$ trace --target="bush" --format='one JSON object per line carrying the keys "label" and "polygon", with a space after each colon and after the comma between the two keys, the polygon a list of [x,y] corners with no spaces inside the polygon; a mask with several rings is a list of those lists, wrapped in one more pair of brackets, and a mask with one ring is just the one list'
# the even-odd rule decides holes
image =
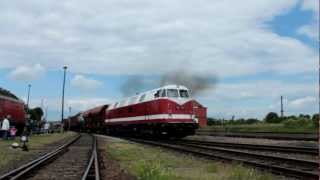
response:
{"label": "bush", "polygon": [[220,120],[219,120],[212,118],[208,118],[208,122],[207,123],[209,126],[214,125],[222,125],[222,121]]}
{"label": "bush", "polygon": [[301,118],[303,119],[293,120],[295,119],[290,119],[284,122],[284,127],[288,128],[292,128],[297,129],[307,127],[312,127],[313,125],[312,121],[307,119]]}

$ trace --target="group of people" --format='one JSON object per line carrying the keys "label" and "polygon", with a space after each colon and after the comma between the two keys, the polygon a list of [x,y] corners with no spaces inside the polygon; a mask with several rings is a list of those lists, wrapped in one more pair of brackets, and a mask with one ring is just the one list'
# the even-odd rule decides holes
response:
{"label": "group of people", "polygon": [[5,140],[7,140],[10,134],[10,137],[15,138],[15,137],[17,130],[15,127],[10,127],[10,120],[11,116],[9,115],[7,115],[0,123],[1,130],[2,134],[2,138]]}
{"label": "group of people", "polygon": [[[0,116],[0,139],[2,136],[2,139],[7,140],[10,138],[11,139],[15,139],[16,133],[17,135],[17,130],[14,124],[10,124],[11,117],[10,115],[6,115],[2,120]],[[41,125],[42,129],[41,127],[39,130],[40,133],[40,129],[42,133],[46,133],[46,134],[50,133],[51,125],[49,122],[45,122],[45,124]],[[30,135],[30,134],[33,130],[31,125],[27,121],[26,125],[21,133],[24,134]]]}

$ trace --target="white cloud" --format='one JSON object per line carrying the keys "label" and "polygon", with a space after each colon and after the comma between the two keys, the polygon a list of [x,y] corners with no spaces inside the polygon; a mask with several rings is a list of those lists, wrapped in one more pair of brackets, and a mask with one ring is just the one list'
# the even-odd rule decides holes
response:
{"label": "white cloud", "polygon": [[46,70],[45,69],[42,65],[38,64],[36,64],[32,66],[19,66],[15,68],[15,69],[10,72],[9,76],[11,79],[24,81],[28,81],[37,79],[41,78],[44,74]]}
{"label": "white cloud", "polygon": [[302,4],[301,9],[307,11],[312,11],[313,13],[313,19],[311,23],[303,26],[298,29],[297,32],[298,33],[306,36],[313,39],[318,40],[318,35],[319,31],[318,26],[319,28],[319,1],[317,0],[304,0]]}
{"label": "white cloud", "polygon": [[[103,97],[73,97],[71,98],[66,98],[65,101],[65,116],[69,116],[69,107],[71,107],[72,113],[73,114],[80,112],[78,111],[83,111],[102,105],[112,103],[112,99],[107,98]],[[61,111],[61,99],[59,98],[45,98],[44,101],[44,108],[47,107],[48,109],[48,113],[50,117],[50,119],[57,118],[61,118],[57,115],[59,115]],[[34,99],[36,98],[30,100],[30,107],[32,108],[37,107],[41,107],[41,99]],[[25,100],[26,98],[27,97],[22,98]]]}
{"label": "white cloud", "polygon": [[303,0],[302,5],[301,9],[302,8],[304,10],[312,10],[315,14],[319,12],[319,1],[315,0]]}
{"label": "white cloud", "polygon": [[[308,113],[312,114],[316,112],[317,103],[309,97],[315,97],[317,93],[313,82],[297,83],[291,82],[291,83],[278,80],[258,80],[260,81],[255,81],[232,83],[223,83],[217,84],[216,88],[208,90],[199,95],[196,99],[208,107],[208,114],[209,116],[230,118],[233,114],[238,118],[242,117],[243,118],[254,117],[263,118],[267,113],[272,111],[280,113],[280,96],[284,97],[285,114],[287,115],[304,113]],[[305,99],[301,97],[306,97]]]}
{"label": "white cloud", "polygon": [[81,89],[79,90],[91,91],[89,90],[94,90],[102,86],[103,83],[97,80],[91,79],[86,77],[82,75],[76,75],[71,81],[71,85],[75,87]]}
{"label": "white cloud", "polygon": [[66,64],[72,67],[72,71],[79,73],[114,74],[159,74],[178,69],[192,67],[191,71],[196,73],[217,74],[222,77],[245,75],[254,75],[261,72],[267,72],[287,74],[308,72],[312,72],[317,54],[307,46],[294,38],[282,37],[274,33],[268,26],[268,22],[276,16],[284,13],[297,4],[298,0],[269,1],[271,0],[222,1],[202,0],[197,2],[180,0],[174,1],[169,0],[157,1],[140,0],[134,1],[111,0],[106,2],[97,1],[70,1],[58,3],[49,0],[39,1],[34,0],[27,3],[21,3],[20,1],[0,2],[0,62],[0,67],[12,67],[23,62],[26,58],[34,63],[38,62],[48,67],[57,69]]}
{"label": "white cloud", "polygon": [[317,39],[318,35],[318,30],[317,32],[316,24],[309,24],[311,25],[306,25],[299,28],[298,31],[299,34],[305,35],[313,39]]}
{"label": "white cloud", "polygon": [[102,105],[107,104],[113,102],[109,99],[105,98],[76,98],[74,99],[68,99],[66,103],[69,108],[69,105],[73,109],[78,111],[82,111]]}
{"label": "white cloud", "polygon": [[315,106],[316,102],[316,98],[311,96],[306,96],[308,97],[304,97],[293,100],[289,102],[289,107],[296,108],[301,108],[299,109],[303,108],[308,107],[311,105]]}
{"label": "white cloud", "polygon": [[278,80],[260,80],[258,81],[243,82],[233,83],[222,83],[218,84],[215,88],[202,93],[200,97],[209,100],[220,100],[225,101],[242,100],[240,101],[249,100],[260,100],[258,99],[264,100],[265,98],[278,100],[281,95],[285,97],[294,97],[304,95],[310,95],[317,94],[313,83],[293,83],[285,82]]}
{"label": "white cloud", "polygon": [[[189,69],[192,73],[215,74],[222,79],[228,77],[241,79],[243,74],[252,77],[260,73],[273,74],[273,78],[279,78],[283,75],[298,74],[302,76],[306,74],[314,75],[316,71],[316,60],[318,56],[318,52],[302,42],[292,37],[283,37],[274,32],[269,22],[279,15],[286,13],[302,1],[295,0],[284,0],[280,1],[268,0],[247,0],[239,1],[227,0],[223,1],[203,0],[198,1],[172,0],[153,1],[147,0],[129,1],[125,0],[89,1],[70,0],[57,3],[51,0],[31,0],[27,2],[13,0],[9,1],[0,1],[0,68],[15,68],[28,60],[28,64],[40,64],[49,69],[60,69],[64,65],[69,65],[71,71],[76,74],[123,75],[150,75],[161,74],[178,69]],[[250,116],[259,116],[266,111],[270,110],[270,103],[277,102],[280,95],[295,98],[309,96],[313,96],[312,84],[297,84],[285,82],[264,81],[260,82],[241,82],[231,84],[221,82],[216,89],[207,94],[203,102],[208,104],[209,112],[219,112],[233,114],[229,110]],[[78,75],[72,81],[72,86],[87,90],[91,90],[100,86],[101,82],[82,75]],[[301,9],[315,12],[319,10],[312,5],[315,0],[305,0]],[[73,104],[84,104],[92,101],[79,99],[73,99]],[[312,35],[309,27],[301,27],[300,33]],[[247,103],[248,101],[267,102],[267,104],[262,104]],[[59,109],[61,101],[57,100],[57,108]]]}

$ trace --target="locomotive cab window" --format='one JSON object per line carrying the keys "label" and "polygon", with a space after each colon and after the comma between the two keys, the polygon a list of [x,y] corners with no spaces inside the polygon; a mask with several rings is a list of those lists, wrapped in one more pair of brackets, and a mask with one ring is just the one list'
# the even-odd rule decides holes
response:
{"label": "locomotive cab window", "polygon": [[166,97],[166,90],[164,88],[161,92],[161,97]]}
{"label": "locomotive cab window", "polygon": [[119,102],[115,103],[114,108],[117,108],[118,104],[118,103]]}
{"label": "locomotive cab window", "polygon": [[189,96],[189,94],[187,90],[179,90],[180,97],[183,98],[188,98]]}
{"label": "locomotive cab window", "polygon": [[167,89],[167,96],[170,97],[178,97],[179,96],[178,91],[177,89]]}
{"label": "locomotive cab window", "polygon": [[146,94],[144,94],[140,97],[139,102],[142,102],[145,98]]}
{"label": "locomotive cab window", "polygon": [[134,104],[136,101],[137,97],[135,96],[136,97],[132,97],[130,100],[130,104]]}
{"label": "locomotive cab window", "polygon": [[124,100],[120,102],[119,105],[120,106],[125,106],[126,102],[126,100]]}
{"label": "locomotive cab window", "polygon": [[160,90],[159,90],[155,93],[154,97],[156,98],[160,97]]}

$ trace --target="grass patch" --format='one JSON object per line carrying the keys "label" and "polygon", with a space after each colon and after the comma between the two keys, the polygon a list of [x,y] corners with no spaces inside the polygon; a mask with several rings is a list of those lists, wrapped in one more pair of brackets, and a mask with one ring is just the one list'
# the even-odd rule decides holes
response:
{"label": "grass patch", "polygon": [[0,165],[0,169],[1,169],[6,166],[9,162],[14,161],[18,161],[31,154],[37,150],[38,149],[52,143],[57,142],[67,137],[70,137],[76,134],[72,132],[68,132],[66,133],[56,133],[52,134],[34,135],[30,137],[29,136],[29,141],[28,145],[29,151],[27,152],[23,151],[20,149],[13,149],[11,148],[11,144],[15,142],[19,142],[19,136],[18,138],[17,136],[15,140],[0,140],[0,160],[1,158]]}
{"label": "grass patch", "polygon": [[265,123],[261,123],[246,125],[235,125],[215,126],[208,126],[202,129],[213,130],[219,132],[264,132],[285,133],[315,133],[317,132],[317,128],[316,128],[312,125],[312,121],[304,122],[306,121],[300,120],[289,120],[282,123],[277,124]]}
{"label": "grass patch", "polygon": [[237,164],[235,165],[234,166],[234,170],[230,172],[230,176],[227,178],[230,180],[265,180],[273,179],[274,177],[270,174],[265,174],[258,173],[253,169],[247,168],[242,166],[238,164]]}
{"label": "grass patch", "polygon": [[247,168],[238,164],[224,164],[194,157],[180,153],[165,150],[161,148],[145,146],[140,144],[130,143],[126,141],[113,138],[110,138],[106,146],[106,152],[108,157],[119,162],[121,168],[126,170],[140,180],[232,180],[246,180],[250,179],[257,180],[272,180],[281,178],[271,174],[257,171],[251,168]]}

